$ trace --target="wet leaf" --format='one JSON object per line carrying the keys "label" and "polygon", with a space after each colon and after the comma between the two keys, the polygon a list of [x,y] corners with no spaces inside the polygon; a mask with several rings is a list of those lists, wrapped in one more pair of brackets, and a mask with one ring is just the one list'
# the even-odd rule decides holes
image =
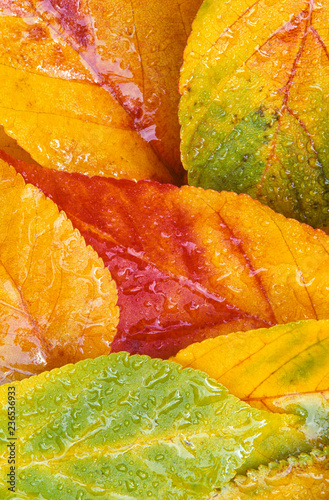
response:
{"label": "wet leaf", "polygon": [[185,350],[180,351],[173,359],[183,365],[202,370],[227,387],[231,393],[253,406],[274,411],[295,411],[300,401],[309,406],[309,411],[312,412],[312,407],[329,408],[328,397],[329,399],[329,320],[310,320],[284,325],[278,325],[268,329],[261,329],[244,332],[233,333],[188,346]]}
{"label": "wet leaf", "polygon": [[137,179],[150,178],[166,182],[181,182],[183,173],[179,151],[179,126],[177,114],[179,98],[178,86],[179,72],[192,19],[202,1],[163,0],[128,2],[124,0],[88,1],[34,0],[30,2],[0,0],[0,76],[3,83],[0,99],[0,122],[9,134],[43,166],[85,173]]}
{"label": "wet leaf", "polygon": [[116,287],[108,271],[94,251],[86,245],[78,231],[73,229],[64,212],[59,213],[56,205],[33,186],[24,184],[22,177],[0,159],[0,311],[1,323],[0,346],[0,383],[29,376],[47,369],[88,357],[108,353],[110,344],[116,331],[118,315]]}
{"label": "wet leaf", "polygon": [[329,87],[329,17],[328,2],[296,0],[270,1],[266,0],[248,1],[233,0],[230,4],[216,0],[204,2],[199,12],[185,54],[185,63],[182,71],[180,119],[182,126],[182,150],[184,167],[189,170],[189,183],[207,188],[247,193],[285,215],[318,227],[329,224],[329,147],[328,107]]}
{"label": "wet leaf", "polygon": [[220,493],[210,497],[208,499],[225,500],[247,500],[251,499],[256,500],[260,499],[265,500],[296,499],[300,500],[321,499],[329,496],[329,449],[327,448],[323,451],[314,450],[310,455],[302,455],[298,458],[290,457],[287,461],[283,461],[279,463],[272,463],[267,467],[261,466],[258,471],[249,471],[246,476],[238,476],[228,485],[223,487]]}
{"label": "wet leaf", "polygon": [[233,331],[246,330],[306,319],[329,319],[328,291],[329,287],[329,237],[321,231],[285,218],[247,196],[201,189],[188,186],[180,188],[147,181],[135,182],[95,177],[90,179],[84,176],[43,169],[12,161],[28,181],[38,186],[59,205],[102,258],[117,283],[119,296],[120,320],[112,349],[143,353],[158,357],[167,357],[193,342]]}
{"label": "wet leaf", "polygon": [[182,369],[178,364],[149,358],[145,356],[129,356],[126,352],[84,361],[0,388],[0,483],[1,499],[12,498],[7,485],[8,461],[8,390],[14,391],[16,395],[17,426],[15,450],[18,459],[16,493],[22,497],[37,496],[46,500],[71,500],[76,497],[114,499],[120,498],[157,500],[161,499],[190,500],[205,499],[215,488],[223,485],[249,462],[255,466],[302,451],[308,452],[315,443],[319,445],[328,441],[328,435],[310,437],[303,417],[275,414],[254,409],[230,395],[226,389],[199,371]]}

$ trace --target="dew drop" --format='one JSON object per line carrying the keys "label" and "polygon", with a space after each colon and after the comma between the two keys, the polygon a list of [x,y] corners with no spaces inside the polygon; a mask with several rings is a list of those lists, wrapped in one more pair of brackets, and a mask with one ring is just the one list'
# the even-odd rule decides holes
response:
{"label": "dew drop", "polygon": [[148,475],[147,473],[141,470],[137,471],[138,478],[139,477],[143,480],[147,479]]}
{"label": "dew drop", "polygon": [[131,492],[135,490],[136,490],[137,487],[135,482],[132,480],[130,480],[125,482],[126,484],[127,491]]}
{"label": "dew drop", "polygon": [[122,463],[122,464],[117,465],[116,468],[119,472],[127,472],[127,470],[128,470],[126,465]]}

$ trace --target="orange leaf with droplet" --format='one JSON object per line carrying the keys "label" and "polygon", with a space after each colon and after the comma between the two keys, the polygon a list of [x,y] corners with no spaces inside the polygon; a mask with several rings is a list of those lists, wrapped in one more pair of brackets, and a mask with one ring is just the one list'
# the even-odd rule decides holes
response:
{"label": "orange leaf with droplet", "polygon": [[73,229],[64,212],[59,213],[56,204],[47,198],[34,186],[24,184],[22,177],[0,159],[0,310],[1,322],[0,347],[0,383],[21,378],[68,363],[110,352],[110,345],[116,330],[118,320],[117,295],[115,284],[110,274],[92,248],[87,247],[79,232]]}
{"label": "orange leaf with droplet", "polygon": [[97,177],[90,178],[81,175],[54,171],[12,160],[15,167],[26,179],[39,187],[59,205],[102,258],[109,269],[118,286],[120,313],[118,332],[114,340],[113,349],[167,357],[193,342],[224,333],[268,326],[311,318],[329,318],[328,290],[329,286],[329,238],[325,233],[279,215],[248,196],[185,186],[181,188],[148,181],[136,182]]}
{"label": "orange leaf with droplet", "polygon": [[0,99],[0,122],[9,134],[43,166],[85,173],[137,179],[150,178],[165,182],[181,182],[183,174],[179,155],[178,90],[179,71],[191,23],[201,1],[197,0],[185,3],[180,0],[163,0],[128,2],[124,0],[88,1],[68,0],[64,2],[57,0],[34,0],[30,2],[0,0],[0,47],[0,78],[4,82]]}

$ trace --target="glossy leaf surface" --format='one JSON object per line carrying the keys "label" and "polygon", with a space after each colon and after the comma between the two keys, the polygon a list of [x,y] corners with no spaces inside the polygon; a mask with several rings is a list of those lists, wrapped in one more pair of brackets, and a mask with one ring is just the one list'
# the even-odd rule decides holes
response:
{"label": "glossy leaf surface", "polygon": [[85,173],[137,179],[150,178],[166,182],[181,182],[183,173],[179,151],[179,126],[177,114],[179,98],[178,85],[179,72],[191,22],[202,1],[161,0],[128,2],[124,0],[88,1],[69,0],[65,2],[54,0],[12,1],[0,0],[0,75],[3,83],[0,101],[0,122],[9,134],[43,166]]}
{"label": "glossy leaf surface", "polygon": [[252,471],[248,472],[247,476],[239,476],[231,483],[223,488],[220,493],[210,497],[210,499],[223,500],[308,500],[320,500],[329,497],[329,451],[327,447],[324,451],[315,451],[308,455],[302,455],[297,458],[291,457],[286,461],[270,464],[269,467],[260,467],[259,471]]}
{"label": "glossy leaf surface", "polygon": [[247,193],[285,215],[318,227],[328,225],[329,219],[329,130],[327,117],[329,113],[329,6],[328,1],[294,0],[273,1],[263,0],[225,1],[211,0],[204,3],[199,11],[185,54],[185,63],[182,71],[180,119],[182,126],[182,149],[184,166],[189,170],[189,182],[203,187]]}
{"label": "glossy leaf surface", "polygon": [[[199,371],[182,369],[178,364],[141,356],[129,356],[126,352],[84,361],[33,377],[10,386],[16,392],[17,430],[16,453],[19,458],[17,474],[16,496],[53,500],[71,500],[75,498],[116,499],[120,498],[157,500],[165,498],[179,500],[205,499],[213,490],[229,481],[239,469],[250,463],[254,466],[298,452],[327,441],[329,436],[311,436],[302,417],[274,414],[254,409],[230,395],[226,389]],[[7,488],[8,456],[7,428],[8,385],[0,387],[0,492],[3,499],[12,498]]]}
{"label": "glossy leaf surface", "polygon": [[108,271],[92,248],[87,247],[79,232],[73,229],[64,212],[59,213],[56,205],[33,186],[24,184],[22,177],[16,174],[15,170],[0,160],[0,315],[1,319],[0,342],[0,383],[34,374],[44,370],[91,356],[96,356],[110,351],[110,344],[115,334],[118,321],[117,294],[115,284]]}
{"label": "glossy leaf surface", "polygon": [[130,181],[87,177],[75,174],[61,173],[12,161],[29,182],[38,186],[64,210],[73,223],[103,259],[118,286],[120,313],[118,332],[113,345],[113,349],[150,354],[154,357],[167,357],[193,342],[233,331],[246,330],[306,319],[329,319],[328,291],[329,287],[329,237],[324,233],[279,215],[246,195],[223,193],[186,186],[181,188],[144,181],[136,183]]}
{"label": "glossy leaf surface", "polygon": [[274,411],[285,411],[298,403],[299,399],[308,401],[311,405],[318,404],[324,407],[328,407],[329,389],[329,320],[318,321],[310,320],[284,325],[278,325],[268,329],[260,329],[247,332],[238,332],[194,344],[179,352],[173,359],[183,365],[202,370],[227,387],[231,393],[253,406]]}

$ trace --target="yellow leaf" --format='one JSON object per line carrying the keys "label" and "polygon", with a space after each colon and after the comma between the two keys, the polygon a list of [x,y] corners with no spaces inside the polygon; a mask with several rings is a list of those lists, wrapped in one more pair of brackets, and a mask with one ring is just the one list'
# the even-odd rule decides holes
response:
{"label": "yellow leaf", "polygon": [[275,411],[287,411],[298,404],[300,395],[306,396],[310,405],[328,405],[327,400],[329,396],[329,320],[310,320],[243,332],[238,332],[193,344],[178,353],[173,359],[183,365],[202,370],[227,387],[233,394],[255,407]]}
{"label": "yellow leaf", "polygon": [[100,175],[138,179],[148,178],[165,182],[179,182],[183,174],[179,156],[178,89],[179,70],[191,22],[202,0],[193,0],[187,8],[176,0],[150,2],[140,0],[135,4],[121,0],[66,2],[64,6],[58,2],[47,3],[36,0],[28,4],[15,0],[8,6],[6,0],[0,0],[0,10],[4,11],[0,19],[0,75],[3,85],[0,100],[0,122],[11,136],[41,165],[61,170],[77,171],[91,175]]}
{"label": "yellow leaf", "polygon": [[110,344],[115,334],[118,321],[117,294],[115,284],[100,258],[84,241],[79,232],[73,229],[64,212],[59,213],[56,205],[33,186],[25,184],[22,177],[1,160],[0,165],[0,312],[1,322],[0,345],[0,383],[20,378],[87,357],[93,357],[110,351]]}

